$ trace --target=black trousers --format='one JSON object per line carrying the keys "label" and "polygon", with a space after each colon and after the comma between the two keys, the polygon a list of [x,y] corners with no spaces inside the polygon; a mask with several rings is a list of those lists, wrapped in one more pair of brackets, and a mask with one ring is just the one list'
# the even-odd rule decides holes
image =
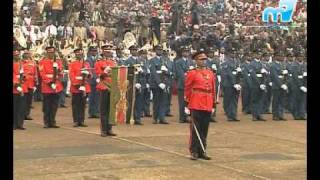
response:
{"label": "black trousers", "polygon": [[72,108],[73,122],[78,124],[79,125],[84,123],[85,115],[85,110],[86,100],[87,96],[83,96],[83,93],[73,93],[72,96]]}
{"label": "black trousers", "polygon": [[26,99],[25,117],[29,116],[31,111],[32,102],[33,98],[33,89],[28,89],[28,93],[25,93]]}
{"label": "black trousers", "polygon": [[56,114],[58,109],[59,95],[58,93],[54,93],[50,94],[45,93],[44,95],[43,93],[43,104],[42,108],[44,115],[44,125],[48,126],[52,126],[56,125],[56,119],[55,121]]}
{"label": "black trousers", "polygon": [[197,129],[205,149],[206,149],[207,143],[207,136],[210,122],[211,116],[211,112],[207,111],[197,110],[191,110],[191,113],[192,121],[190,124],[190,137],[189,142],[190,140],[190,145],[189,149],[191,153],[195,153],[202,154],[203,152],[201,145],[196,133],[194,126],[195,125]]}
{"label": "black trousers", "polygon": [[178,89],[178,96],[179,112],[179,120],[181,121],[185,121],[187,118],[187,116],[184,111],[185,107],[184,94],[184,90],[182,89]]}
{"label": "black trousers", "polygon": [[109,123],[110,102],[110,92],[106,90],[102,91],[100,91],[100,115],[101,125],[100,123],[101,133],[104,134],[105,134],[112,129],[112,125],[110,124]]}
{"label": "black trousers", "polygon": [[23,127],[23,124],[25,116],[25,110],[26,100],[25,96],[22,96],[18,94],[13,94],[13,110],[14,119],[13,124],[14,128],[19,128]]}

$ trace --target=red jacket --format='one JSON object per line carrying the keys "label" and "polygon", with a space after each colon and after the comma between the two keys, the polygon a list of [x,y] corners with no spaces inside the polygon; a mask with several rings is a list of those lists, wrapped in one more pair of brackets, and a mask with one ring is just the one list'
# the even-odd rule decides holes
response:
{"label": "red jacket", "polygon": [[[20,92],[18,92],[17,88],[19,85],[22,89],[23,93],[27,93],[28,91],[28,87],[24,80],[23,80],[21,85],[20,78],[20,63],[18,62],[14,62],[13,65],[13,94],[20,94]],[[23,63],[21,63],[21,66],[23,66]]]}
{"label": "red jacket", "polygon": [[59,59],[55,60],[58,65],[58,71],[56,79],[56,89],[54,90],[50,85],[52,82],[53,84],[53,76],[54,72],[53,65],[53,60],[47,58],[43,58],[39,63],[39,68],[41,79],[41,92],[44,93],[58,93],[62,91],[63,90],[63,86],[60,80],[63,76],[63,68],[62,61]]}
{"label": "red jacket", "polygon": [[111,76],[111,71],[107,72],[109,73],[104,72],[104,71],[107,66],[111,67],[115,67],[116,66],[116,62],[115,61],[106,59],[107,60],[100,60],[96,62],[95,66],[96,76],[100,78],[100,82],[98,83],[96,87],[98,91],[108,90],[110,86],[112,81]]}
{"label": "red jacket", "polygon": [[210,111],[211,112],[214,107],[215,95],[215,76],[213,72],[211,70],[207,69],[195,69],[188,72],[185,79],[185,89],[184,87],[185,99],[187,103],[188,101],[188,107],[189,109],[198,110]]}
{"label": "red jacket", "polygon": [[26,79],[26,82],[29,89],[33,89],[34,88],[36,84],[37,74],[37,67],[36,63],[32,60],[24,60],[23,62],[23,66]]}
{"label": "red jacket", "polygon": [[[82,61],[76,60],[69,64],[69,77],[71,82],[70,91],[72,93],[81,93],[83,92],[79,90],[79,87],[82,85],[83,81],[84,80],[78,78],[83,78],[82,73],[81,75],[81,70],[83,65]],[[85,89],[86,89],[86,93],[90,93],[91,91],[90,85],[89,84],[87,80],[89,79],[87,77],[84,83]],[[87,62],[84,63],[84,68],[88,68],[90,68],[90,64]],[[88,77],[92,76],[91,73],[90,73],[89,73]],[[88,69],[87,71],[90,72]]]}

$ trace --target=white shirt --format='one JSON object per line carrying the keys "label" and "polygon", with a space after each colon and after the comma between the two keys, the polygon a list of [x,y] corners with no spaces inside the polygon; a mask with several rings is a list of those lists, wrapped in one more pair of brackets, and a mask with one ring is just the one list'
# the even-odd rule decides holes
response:
{"label": "white shirt", "polygon": [[57,31],[61,31],[60,34],[61,32],[60,36],[61,35],[67,39],[71,37],[73,33],[72,30],[73,29],[69,26],[62,26],[62,25],[58,27],[57,30]]}
{"label": "white shirt", "polygon": [[54,25],[50,25],[46,27],[45,32],[45,37],[47,38],[51,36],[49,35],[56,36],[57,34],[57,27]]}

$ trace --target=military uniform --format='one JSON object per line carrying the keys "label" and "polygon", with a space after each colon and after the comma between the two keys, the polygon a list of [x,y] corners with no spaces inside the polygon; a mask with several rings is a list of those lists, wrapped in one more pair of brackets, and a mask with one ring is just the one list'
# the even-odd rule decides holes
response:
{"label": "military uniform", "polygon": [[[150,61],[150,86],[152,90],[153,96],[153,114],[154,124],[160,123],[161,124],[167,124],[169,123],[165,121],[166,107],[165,107],[168,90],[167,83],[168,85],[168,75],[169,77],[168,68],[164,61],[165,61],[161,53],[157,53],[156,57],[152,58]],[[158,45],[159,46],[155,46],[156,51],[162,52],[162,47]]]}
{"label": "military uniform", "polygon": [[[83,60],[82,61],[80,57],[74,61],[70,63],[69,68],[70,80],[71,82],[70,91],[72,94],[72,114],[74,126],[75,127],[81,126],[82,127],[87,127],[84,123],[85,115],[85,109],[87,94],[91,92],[90,85],[88,82],[88,78],[91,76],[89,71],[88,70],[90,67],[89,63]],[[77,49],[73,52],[78,55],[76,56],[83,56],[82,49]]]}
{"label": "military uniform", "polygon": [[166,108],[165,115],[170,117],[174,115],[171,114],[171,109],[172,91],[173,86],[174,72],[174,62],[170,60],[168,56],[163,56],[164,58],[164,63],[168,70],[167,75],[168,73],[168,78],[167,85],[166,83],[168,93],[166,93],[167,96],[165,106]]}
{"label": "military uniform", "polygon": [[267,73],[265,73],[265,77],[266,85],[267,92],[263,94],[263,98],[262,109],[263,114],[271,114],[270,107],[271,107],[272,91],[272,83],[271,79],[270,72],[271,63],[268,62],[269,58],[268,53],[266,52],[264,52],[264,56],[262,60],[262,67],[266,69]]}
{"label": "military uniform", "polygon": [[[221,81],[221,72],[220,65],[218,57],[216,58],[212,57],[212,58],[209,57],[206,61],[206,66],[210,69],[212,70],[215,75],[216,82],[215,80],[216,87],[215,91],[216,93],[215,98],[216,96],[215,107],[216,107],[215,110],[212,115],[212,119],[211,122],[216,122],[215,120],[217,108],[216,104],[218,103],[218,92],[220,91],[217,89],[222,87],[220,86],[219,88],[219,85]],[[214,53],[214,49],[212,48],[208,50],[212,53]]]}
{"label": "military uniform", "polygon": [[288,90],[288,88],[286,80],[288,72],[285,68],[285,66],[283,62],[279,62],[280,57],[277,55],[282,55],[277,52],[276,52],[275,56],[275,60],[272,64],[270,68],[270,72],[272,84],[272,94],[273,98],[272,103],[272,108],[273,120],[285,120],[283,116],[284,110],[284,98]]}
{"label": "military uniform", "polygon": [[112,67],[116,66],[116,62],[112,60],[111,61],[112,54],[111,56],[112,45],[105,45],[103,46],[102,47],[103,53],[109,53],[109,57],[103,57],[106,59],[102,59],[96,62],[95,66],[95,70],[97,77],[97,84],[96,88],[100,93],[100,105],[101,135],[104,137],[108,135],[112,136],[116,135],[112,132],[112,126],[109,122],[110,102],[110,91],[109,91],[111,84],[112,80],[110,76],[111,67]]}
{"label": "military uniform", "polygon": [[146,77],[146,73],[143,69],[142,67],[143,65],[142,59],[137,56],[138,55],[137,51],[138,47],[134,45],[129,48],[129,49],[132,53],[134,51],[133,55],[131,56],[126,60],[124,64],[128,66],[137,66],[135,70],[135,86],[134,84],[135,90],[135,102],[133,102],[134,104],[134,115],[133,113],[135,124],[138,125],[142,125],[141,120],[141,118],[143,111],[145,99],[144,101],[144,92],[146,89],[146,83],[147,85]]}
{"label": "military uniform", "polygon": [[239,121],[236,116],[237,116],[238,99],[240,90],[241,88],[240,81],[241,69],[238,65],[236,59],[232,58],[226,58],[227,60],[221,64],[222,85],[224,94],[223,103],[223,107],[227,117],[228,121]]}
{"label": "military uniform", "polygon": [[144,101],[143,106],[143,116],[147,117],[151,117],[150,109],[150,105],[151,99],[150,101],[151,96],[150,79],[150,63],[147,56],[147,51],[142,50],[141,52],[141,56],[140,57],[143,71],[145,74],[145,80],[146,82],[145,89],[143,92],[143,97]]}
{"label": "military uniform", "polygon": [[[62,62],[60,59],[53,60],[55,59],[55,53],[54,57],[46,57],[42,59],[39,63],[39,70],[42,81],[41,82],[41,91],[43,95],[43,102],[44,124],[44,128],[58,128],[60,127],[56,125],[56,122],[55,117],[57,112],[59,100],[59,93],[63,90],[63,86],[60,79],[62,78],[63,74],[62,69],[63,71]],[[47,52],[51,54],[56,52],[54,47],[48,47],[46,48]]]}
{"label": "military uniform", "polygon": [[[96,72],[93,70],[91,70],[92,78],[91,78],[88,80],[90,85],[91,92],[89,94],[89,105],[88,110],[89,118],[99,118],[100,110],[99,112],[100,100],[99,95],[100,97],[100,95],[96,88],[97,84],[96,80],[97,78]],[[90,47],[89,50],[89,54],[87,57],[87,61],[89,64],[91,69],[94,69],[96,62],[98,62],[97,48],[95,47]]]}
{"label": "military uniform", "polygon": [[242,107],[242,112],[246,114],[251,114],[251,99],[252,95],[251,94],[251,69],[250,65],[251,59],[248,59],[252,57],[247,57],[247,59],[243,62],[241,67],[243,75],[243,80],[241,84],[242,90],[241,89]]}
{"label": "military uniform", "polygon": [[250,64],[251,74],[250,72],[251,82],[251,94],[253,98],[250,99],[252,117],[253,117],[252,121],[264,121],[266,120],[262,118],[262,113],[263,113],[262,109],[263,97],[267,90],[266,79],[267,70],[264,68],[260,60],[261,51],[259,49],[257,53],[257,57],[252,60]]}
{"label": "military uniform", "polygon": [[[180,123],[184,123],[187,122],[187,116],[184,111],[185,105],[184,96],[185,84],[185,76],[188,71],[194,69],[195,66],[191,59],[190,59],[186,57],[181,57],[175,61],[175,74],[177,85],[178,96],[179,112],[179,121]],[[183,47],[182,50],[184,50],[188,51],[190,50],[186,47]]]}
{"label": "military uniform", "polygon": [[[28,92],[26,93],[25,94],[26,102],[26,106],[25,111],[26,109],[25,116],[25,120],[32,120],[31,116],[30,118],[31,106],[32,108],[33,93],[36,88],[36,80],[38,75],[37,70],[37,66],[35,62],[29,57],[26,57],[23,62],[23,66],[25,74],[25,80],[27,84],[28,88]],[[24,54],[28,56],[30,53],[29,51],[25,50]]]}
{"label": "military uniform", "polygon": [[14,59],[15,59],[13,63],[13,106],[13,117],[14,115],[13,122],[13,129],[19,129],[24,130],[25,128],[23,127],[25,115],[26,97],[25,99],[24,93],[28,93],[28,85],[25,81],[25,74],[23,68],[22,62],[20,62],[19,57],[20,53],[17,49],[13,51]]}
{"label": "military uniform", "polygon": [[[214,73],[203,64],[204,67],[198,67],[195,69],[188,72],[186,76],[184,94],[185,92],[185,101],[187,102],[187,106],[186,111],[191,111],[191,115],[192,119],[190,126],[190,144],[189,148],[192,158],[190,159],[195,160],[200,157],[207,160],[211,159],[206,154],[203,149],[198,138],[200,138],[202,142],[203,148],[206,149],[207,144],[206,140],[212,111],[215,106],[215,77]],[[206,55],[200,51],[194,54],[192,57],[198,61],[203,61],[207,59]],[[197,131],[200,134],[197,137]]]}

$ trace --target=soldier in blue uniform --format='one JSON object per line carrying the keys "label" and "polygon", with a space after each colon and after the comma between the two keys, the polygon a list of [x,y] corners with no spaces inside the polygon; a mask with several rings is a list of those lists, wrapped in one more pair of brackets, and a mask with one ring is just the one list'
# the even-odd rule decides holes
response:
{"label": "soldier in blue uniform", "polygon": [[135,95],[134,110],[134,124],[137,125],[143,125],[141,122],[141,118],[143,110],[144,100],[144,92],[146,89],[146,83],[147,85],[146,78],[146,73],[143,69],[141,63],[142,63],[142,59],[138,57],[138,48],[135,44],[129,47],[129,48],[131,56],[124,62],[125,65],[130,66],[136,66],[135,69]]}
{"label": "soldier in blue uniform", "polygon": [[251,72],[250,68],[251,56],[249,53],[245,54],[243,62],[241,67],[243,75],[243,79],[241,84],[242,90],[241,89],[242,105],[242,112],[245,114],[251,114],[251,109],[250,105],[251,97]]}
{"label": "soldier in blue uniform", "polygon": [[262,110],[263,114],[271,114],[270,107],[271,107],[272,89],[272,84],[270,74],[270,69],[271,63],[269,63],[269,59],[270,57],[268,52],[266,51],[264,51],[262,55],[261,61],[263,68],[265,68],[267,71],[266,75],[265,73],[266,87],[267,91],[268,92],[264,93],[263,97]]}
{"label": "soldier in blue uniform", "polygon": [[225,56],[225,61],[221,64],[221,68],[222,84],[224,94],[223,103],[223,107],[228,120],[233,122],[236,121],[240,121],[237,117],[237,113],[238,101],[239,93],[241,89],[240,81],[240,77],[239,76],[242,70],[241,69],[238,65],[238,63],[236,59],[235,58],[235,50],[236,49],[232,48],[227,55],[230,55],[226,57]]}
{"label": "soldier in blue uniform", "polygon": [[205,63],[207,67],[213,71],[215,76],[216,81],[215,82],[216,87],[215,88],[216,95],[215,96],[215,107],[216,107],[214,112],[212,112],[212,114],[210,122],[216,122],[215,117],[216,117],[218,93],[218,88],[221,88],[221,86],[219,86],[221,81],[221,72],[220,65],[218,57],[215,57],[214,54],[215,49],[212,47],[210,48],[209,48],[207,53],[208,57],[208,58]]}
{"label": "soldier in blue uniform", "polygon": [[93,78],[89,79],[89,81],[91,89],[91,93],[89,93],[89,106],[88,110],[89,118],[99,118],[100,111],[99,110],[99,104],[100,102],[99,93],[96,88],[97,84],[96,80],[97,78],[94,68],[96,63],[98,59],[98,52],[97,47],[93,46],[92,46],[90,47],[89,48],[89,53],[88,51],[87,61],[90,65],[90,68],[92,68],[92,71],[91,71]]}
{"label": "soldier in blue uniform", "polygon": [[179,111],[179,122],[182,123],[187,123],[187,114],[185,114],[184,109],[185,109],[184,92],[184,88],[185,76],[188,70],[194,69],[194,65],[193,61],[189,58],[190,50],[187,46],[183,46],[182,48],[181,46],[182,53],[182,57],[177,59],[175,62],[175,77],[177,84],[178,97]]}
{"label": "soldier in blue uniform", "polygon": [[167,85],[168,83],[168,78],[169,74],[168,71],[168,67],[166,67],[165,61],[162,55],[163,51],[161,46],[159,45],[158,45],[154,47],[155,53],[156,51],[156,56],[150,60],[150,70],[151,74],[150,79],[150,86],[152,90],[153,98],[153,114],[154,124],[160,123],[161,124],[169,124],[165,119],[166,110],[167,110],[165,106],[166,102],[166,97],[167,97],[166,93],[168,93]]}
{"label": "soldier in blue uniform", "polygon": [[118,66],[124,65],[125,63],[125,58],[123,56],[123,52],[122,54],[123,47],[121,46],[117,46],[116,51],[116,56],[115,60],[116,60]]}
{"label": "soldier in blue uniform", "polygon": [[285,67],[285,64],[283,64],[283,53],[279,52],[276,51],[274,55],[274,61],[271,66],[270,68],[270,72],[272,84],[272,97],[273,95],[272,106],[273,120],[277,121],[282,120],[287,120],[283,117],[284,113],[284,98],[288,91],[287,79],[288,71]]}
{"label": "soldier in blue uniform", "polygon": [[292,103],[292,114],[295,120],[306,120],[306,110],[305,112],[306,102],[307,87],[306,80],[307,75],[306,66],[304,62],[303,63],[304,57],[304,51],[296,53],[297,59],[297,61],[293,62],[292,69],[292,76],[291,81],[292,89],[291,87],[292,93],[292,98],[293,96]]}
{"label": "soldier in blue uniform", "polygon": [[150,80],[150,69],[149,65],[150,63],[147,56],[148,52],[147,50],[140,50],[139,53],[139,57],[143,71],[145,74],[146,83],[145,87],[146,87],[144,91],[143,92],[143,100],[144,100],[143,104],[142,117],[152,117],[152,116],[150,112],[150,99],[151,95]]}
{"label": "soldier in blue uniform", "polygon": [[168,58],[168,53],[167,51],[163,51],[163,55],[164,61],[165,64],[168,69],[168,80],[166,86],[167,84],[168,93],[165,94],[167,95],[166,102],[166,116],[170,117],[174,116],[170,113],[171,104],[172,94],[173,83],[174,75],[174,62],[170,60],[169,56]]}
{"label": "soldier in blue uniform", "polygon": [[267,87],[266,82],[266,77],[267,71],[263,66],[260,59],[261,59],[262,52],[261,49],[258,49],[254,51],[253,55],[253,59],[250,64],[250,68],[251,70],[250,74],[251,80],[251,94],[253,98],[250,99],[251,105],[252,120],[255,121],[265,121],[261,114],[262,114],[262,107],[264,92],[265,94],[267,90],[266,87]]}

